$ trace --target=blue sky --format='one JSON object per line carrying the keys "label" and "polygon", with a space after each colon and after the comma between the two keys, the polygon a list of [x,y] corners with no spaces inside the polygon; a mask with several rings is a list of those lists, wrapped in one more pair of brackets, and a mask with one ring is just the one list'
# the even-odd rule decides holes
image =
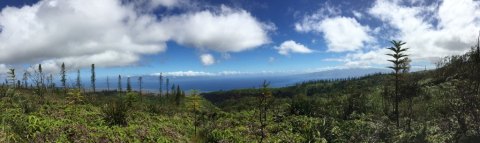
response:
{"label": "blue sky", "polygon": [[46,69],[54,73],[59,70],[59,66],[63,61],[71,71],[78,69],[88,72],[89,64],[96,63],[99,76],[112,75],[138,75],[153,74],[161,72],[173,75],[229,74],[256,73],[286,73],[311,72],[328,69],[343,68],[383,68],[388,65],[385,47],[389,46],[389,40],[406,40],[413,68],[435,67],[433,63],[442,57],[466,52],[475,41],[480,27],[480,2],[468,0],[423,1],[419,0],[357,0],[353,1],[331,0],[264,0],[260,1],[228,0],[197,1],[191,0],[103,0],[43,0],[39,1],[23,0],[1,0],[0,5],[1,10],[0,25],[2,30],[0,37],[0,66],[0,72],[5,72],[8,67],[27,69],[31,65],[42,63]]}

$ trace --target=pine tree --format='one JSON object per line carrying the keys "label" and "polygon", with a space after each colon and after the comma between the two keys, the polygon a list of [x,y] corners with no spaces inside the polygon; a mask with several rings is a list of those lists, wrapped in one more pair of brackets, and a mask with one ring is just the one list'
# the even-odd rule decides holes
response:
{"label": "pine tree", "polygon": [[395,53],[386,55],[393,57],[395,59],[391,60],[387,60],[393,63],[393,66],[387,67],[394,70],[395,81],[394,102],[394,107],[395,105],[394,111],[396,118],[396,124],[398,128],[400,126],[399,119],[399,112],[400,92],[400,80],[401,72],[407,70],[405,69],[409,66],[406,66],[408,61],[407,55],[403,53],[409,48],[402,48],[403,45],[406,44],[405,42],[392,40],[391,42],[393,45],[393,47],[387,48]]}
{"label": "pine tree", "polygon": [[132,90],[130,79],[130,77],[127,77],[127,92],[131,92]]}
{"label": "pine tree", "polygon": [[24,87],[27,88],[28,88],[28,78],[29,74],[28,71],[25,71],[23,75],[23,78],[22,79],[24,83]]}
{"label": "pine tree", "polygon": [[270,82],[267,82],[265,79],[262,85],[261,94],[259,97],[260,104],[259,109],[260,113],[259,116],[261,135],[261,141],[262,143],[266,136],[266,132],[265,129],[267,125],[267,113],[269,104],[269,100],[272,96],[272,94],[269,88]]}
{"label": "pine tree", "polygon": [[44,85],[44,75],[42,69],[42,65],[40,64],[39,63],[38,70],[40,81],[40,87],[43,91]]}
{"label": "pine tree", "polygon": [[172,84],[171,91],[171,95],[174,96],[176,95],[175,84]]}
{"label": "pine tree", "polygon": [[16,81],[15,69],[14,68],[10,68],[12,69],[9,69],[8,74],[7,72],[8,76],[7,82],[10,84],[11,88],[15,88],[16,83],[17,79]]}
{"label": "pine tree", "polygon": [[190,107],[194,115],[194,119],[193,123],[194,125],[194,129],[195,135],[197,134],[196,129],[197,131],[198,122],[199,118],[198,120],[198,116],[197,114],[199,113],[201,104],[201,97],[199,95],[197,90],[192,90],[191,93],[191,98]]}
{"label": "pine tree", "polygon": [[159,95],[162,96],[162,88],[163,80],[162,73],[160,73],[159,78]]}
{"label": "pine tree", "polygon": [[110,87],[109,78],[108,75],[106,80],[107,86],[107,91],[110,91]]}
{"label": "pine tree", "polygon": [[142,79],[141,75],[138,79],[139,85],[139,94],[142,95]]}
{"label": "pine tree", "polygon": [[81,84],[81,79],[80,75],[81,77],[80,71],[78,68],[77,72],[76,85],[78,89],[79,90],[80,90],[82,85]]}
{"label": "pine tree", "polygon": [[96,91],[95,80],[96,82],[95,71],[95,66],[93,63],[91,66],[91,84],[93,91],[94,94]]}
{"label": "pine tree", "polygon": [[167,78],[166,81],[166,96],[169,96],[169,78]]}
{"label": "pine tree", "polygon": [[[180,89],[179,85],[177,85],[175,95],[175,99],[177,107],[179,105],[180,105],[182,98],[181,90]],[[173,86],[172,91],[175,89],[175,86]]]}
{"label": "pine tree", "polygon": [[122,82],[121,78],[122,80],[121,75],[118,75],[118,91],[121,92],[122,92],[122,87],[121,80]]}
{"label": "pine tree", "polygon": [[61,82],[64,89],[65,94],[66,92],[66,87],[67,89],[66,82],[66,70],[65,65],[63,62],[61,66],[61,72],[60,70],[61,76]]}

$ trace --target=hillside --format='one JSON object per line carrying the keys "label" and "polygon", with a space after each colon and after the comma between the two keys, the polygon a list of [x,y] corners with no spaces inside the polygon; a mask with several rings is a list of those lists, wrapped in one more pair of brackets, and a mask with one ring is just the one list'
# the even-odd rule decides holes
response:
{"label": "hillside", "polygon": [[[480,58],[479,52],[473,50],[465,55],[448,57],[434,70],[403,73],[398,98],[394,98],[393,74],[374,74],[356,78],[308,81],[287,87],[277,88],[270,88],[267,81],[259,84],[262,88],[212,92],[208,93],[186,95],[179,89],[173,90],[167,95],[144,94],[137,91],[123,92],[114,91],[86,92],[73,88],[66,91],[62,88],[43,88],[0,86],[0,117],[2,118],[0,134],[0,142],[465,142],[475,142],[480,140],[479,80]],[[398,117],[394,105],[397,100],[399,104]]]}

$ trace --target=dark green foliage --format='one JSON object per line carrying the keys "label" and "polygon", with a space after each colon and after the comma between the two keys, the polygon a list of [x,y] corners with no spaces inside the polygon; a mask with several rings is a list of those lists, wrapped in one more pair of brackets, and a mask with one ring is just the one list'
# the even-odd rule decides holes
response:
{"label": "dark green foliage", "polygon": [[102,111],[104,115],[104,119],[106,123],[110,126],[118,125],[119,126],[126,126],[127,124],[127,113],[129,104],[124,102],[120,100],[115,100],[110,103],[105,105],[102,109]]}

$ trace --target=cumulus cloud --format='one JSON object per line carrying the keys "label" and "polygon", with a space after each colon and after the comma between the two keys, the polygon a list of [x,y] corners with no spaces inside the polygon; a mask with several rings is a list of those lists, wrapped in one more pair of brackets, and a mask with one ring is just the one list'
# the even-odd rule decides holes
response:
{"label": "cumulus cloud", "polygon": [[384,30],[387,33],[393,33],[396,35],[385,35],[393,39],[399,39],[406,42],[406,47],[410,48],[409,53],[413,59],[422,60],[426,60],[434,62],[436,59],[455,54],[461,54],[467,51],[473,44],[480,28],[480,2],[469,0],[443,0],[442,2],[429,4],[418,4],[406,5],[397,1],[393,1],[377,0],[369,10],[369,14],[383,22],[387,23],[390,29]]}
{"label": "cumulus cloud", "polygon": [[284,55],[289,55],[291,53],[311,53],[314,51],[305,46],[292,40],[289,40],[284,42],[278,47],[275,47],[275,49],[277,49],[279,54]]}
{"label": "cumulus cloud", "polygon": [[[405,47],[410,48],[407,53],[413,61],[412,65],[419,64],[425,64],[425,62],[433,64],[439,59],[446,56],[453,55],[462,54],[469,50],[474,43],[480,27],[480,2],[469,0],[446,0],[430,3],[414,1],[382,0],[377,0],[367,11],[368,16],[383,23],[381,26],[375,28],[374,32],[376,37],[385,41],[390,40],[401,40],[407,43]],[[383,48],[392,46],[388,44],[383,45],[375,44],[373,48],[348,53],[343,57],[324,60],[331,61],[344,62],[346,66],[355,67],[360,67],[391,64],[385,61],[390,57],[384,55],[391,52]]]}
{"label": "cumulus cloud", "polygon": [[202,54],[200,57],[201,61],[203,65],[207,66],[211,65],[215,63],[215,61],[214,57],[210,54]]}
{"label": "cumulus cloud", "polygon": [[[152,22],[153,19],[146,16],[136,15],[132,10],[115,0],[104,0],[100,1],[92,0],[83,1],[65,0],[43,0],[31,6],[24,6],[20,8],[12,7],[7,7],[2,9],[0,17],[0,24],[3,28],[0,38],[0,62],[11,63],[37,63],[40,61],[57,62],[62,61],[74,63],[80,67],[95,63],[104,66],[126,65],[136,62],[142,54],[150,54],[160,52],[165,50],[165,41],[159,33],[153,33],[148,26],[146,21]],[[149,34],[159,36],[159,38],[141,39],[145,36]],[[146,27],[139,30],[135,27]],[[84,4],[89,2],[89,6]]]}
{"label": "cumulus cloud", "polygon": [[311,16],[308,16],[303,19],[303,21],[295,24],[295,30],[302,32],[312,32],[323,33],[323,39],[326,41],[329,52],[340,52],[355,51],[361,49],[368,43],[374,42],[376,40],[368,33],[371,31],[369,27],[361,25],[356,19],[350,17],[346,17],[340,16],[324,18],[324,19],[311,18]]}
{"label": "cumulus cloud", "polygon": [[[1,10],[0,17],[1,32],[0,39],[0,63],[13,64],[28,64],[41,63],[59,66],[62,62],[75,68],[87,67],[93,63],[101,67],[120,66],[132,65],[138,62],[143,55],[160,53],[166,51],[166,41],[174,41],[180,44],[193,47],[203,51],[212,50],[225,53],[230,52],[240,52],[245,50],[252,49],[269,42],[268,32],[271,27],[259,21],[248,12],[240,9],[233,9],[223,6],[217,10],[215,8],[176,15],[168,15],[159,17],[146,13],[139,13],[134,5],[130,3],[123,3],[119,0],[87,0],[83,1],[71,0],[43,0],[30,6],[16,7],[7,7]],[[172,6],[182,1],[172,0],[151,0],[151,2],[163,6]]]}
{"label": "cumulus cloud", "polygon": [[160,25],[171,38],[173,40],[180,44],[193,47],[220,52],[239,52],[255,48],[269,42],[268,32],[272,27],[268,24],[260,22],[248,12],[244,10],[237,10],[222,6],[220,10],[216,12],[214,11],[205,11],[190,13],[164,18],[160,23]]}

